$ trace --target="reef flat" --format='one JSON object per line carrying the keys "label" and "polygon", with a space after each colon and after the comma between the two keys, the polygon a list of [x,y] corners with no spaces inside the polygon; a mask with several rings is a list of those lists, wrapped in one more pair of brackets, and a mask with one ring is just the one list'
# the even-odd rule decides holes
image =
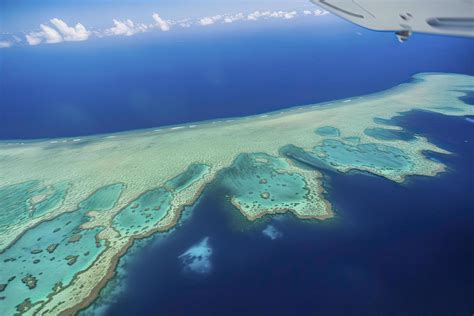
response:
{"label": "reef flat", "polygon": [[446,168],[443,164],[425,157],[422,152],[429,151],[450,154],[419,135],[412,135],[391,123],[391,118],[410,110],[422,110],[457,116],[474,115],[474,108],[461,98],[474,91],[474,77],[451,74],[420,74],[411,82],[377,94],[290,109],[286,111],[237,119],[105,135],[24,142],[14,141],[0,143],[0,287],[0,309],[5,315],[22,314],[71,314],[90,304],[114,273],[117,262],[134,241],[174,227],[185,207],[193,204],[207,185],[219,176],[227,189],[229,201],[250,221],[266,215],[289,212],[300,218],[322,220],[333,216],[331,204],[325,197],[320,170],[324,169],[342,173],[358,170],[384,177],[389,180],[399,182],[412,175],[435,176]]}

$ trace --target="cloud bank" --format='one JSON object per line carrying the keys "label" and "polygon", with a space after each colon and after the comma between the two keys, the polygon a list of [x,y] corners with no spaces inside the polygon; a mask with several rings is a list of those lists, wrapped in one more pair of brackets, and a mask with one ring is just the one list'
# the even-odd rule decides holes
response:
{"label": "cloud bank", "polygon": [[204,17],[199,20],[199,24],[203,26],[214,24],[214,21],[212,17]]}
{"label": "cloud bank", "polygon": [[145,32],[148,28],[148,26],[144,24],[135,24],[132,20],[128,19],[124,21],[113,19],[114,26],[105,30],[102,35],[99,31],[98,36],[104,35],[109,36],[116,35],[131,36],[136,34],[139,33]]}
{"label": "cloud bank", "polygon": [[81,23],[77,23],[74,27],[69,27],[64,21],[57,18],[54,18],[50,20],[50,21],[62,35],[64,40],[67,41],[83,41],[88,39],[90,35],[90,33]]}
{"label": "cloud bank", "polygon": [[[170,31],[172,26],[183,28],[189,28],[195,26],[209,26],[215,24],[228,24],[238,22],[277,19],[290,20],[300,16],[322,16],[329,13],[323,10],[283,11],[271,11],[256,11],[248,13],[239,12],[235,14],[221,14],[193,19],[169,20],[164,19],[157,13],[153,13],[151,16],[153,23],[137,23],[129,19],[122,20],[118,19],[112,19],[113,25],[108,28],[91,31],[86,28],[83,24],[78,23],[73,26],[69,26],[66,22],[58,18],[51,19],[48,24],[39,24],[40,30],[28,32],[25,36],[26,43],[33,46],[44,43],[49,44],[74,41],[84,41],[88,39],[93,35],[99,38],[106,36],[131,36],[140,33],[146,32],[152,29],[158,29],[164,32]],[[12,41],[0,38],[0,48],[7,48],[21,41],[20,39]]]}
{"label": "cloud bank", "polygon": [[156,23],[157,27],[158,27],[163,31],[169,31],[170,29],[170,24],[166,21],[162,19],[158,13],[153,13],[152,17]]}
{"label": "cloud bank", "polygon": [[0,41],[0,48],[8,48],[12,46],[14,44],[10,41]]}
{"label": "cloud bank", "polygon": [[78,23],[72,27],[68,26],[62,19],[54,18],[49,21],[53,26],[46,25],[44,24],[40,24],[40,31],[36,31],[26,34],[25,38],[29,45],[37,45],[44,42],[49,44],[58,43],[65,41],[83,41],[88,39],[91,33],[80,23]]}

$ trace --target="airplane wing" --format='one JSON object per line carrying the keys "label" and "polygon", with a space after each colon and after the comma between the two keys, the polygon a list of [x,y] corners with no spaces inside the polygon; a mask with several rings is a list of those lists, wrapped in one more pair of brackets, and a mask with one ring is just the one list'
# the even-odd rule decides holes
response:
{"label": "airplane wing", "polygon": [[332,13],[361,26],[372,30],[385,31],[394,31],[401,42],[404,41],[414,32],[460,36],[474,36],[474,0],[310,0],[314,3]]}

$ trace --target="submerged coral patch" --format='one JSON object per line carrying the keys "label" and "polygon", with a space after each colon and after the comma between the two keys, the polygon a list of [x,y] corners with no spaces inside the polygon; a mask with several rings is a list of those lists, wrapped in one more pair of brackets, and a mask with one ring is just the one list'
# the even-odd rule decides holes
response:
{"label": "submerged coral patch", "polygon": [[354,136],[350,136],[348,137],[344,137],[343,140],[350,143],[355,144],[361,143],[360,142],[360,137]]}
{"label": "submerged coral patch", "polygon": [[200,274],[207,274],[211,272],[212,268],[212,264],[210,259],[213,252],[209,242],[209,237],[206,237],[202,240],[196,244],[191,247],[178,257],[182,263],[184,271],[189,272]]}
{"label": "submerged coral patch", "polygon": [[125,186],[121,183],[115,183],[117,184],[112,184],[101,188],[94,194],[79,204],[80,208],[89,211],[102,211],[111,209],[117,201]]}
{"label": "submerged coral patch", "polygon": [[296,161],[310,166],[316,168],[336,172],[346,172],[352,170],[357,170],[364,171],[383,176],[396,181],[400,181],[404,175],[412,173],[417,166],[413,160],[405,153],[401,150],[395,147],[383,144],[368,143],[358,144],[347,143],[337,140],[327,139],[317,146],[311,151],[307,151],[292,145],[286,146],[280,151],[286,156]]}
{"label": "submerged coral patch", "polygon": [[265,227],[265,228],[262,232],[265,236],[272,240],[275,240],[281,238],[283,235],[276,227],[270,224]]}
{"label": "submerged coral patch", "polygon": [[65,197],[69,185],[65,182],[49,186],[43,186],[38,180],[33,180],[4,187],[0,187],[0,201],[2,201],[2,210],[0,213],[0,235],[2,230],[18,223],[27,221],[30,218],[39,217],[61,205]]}
{"label": "submerged coral patch", "polygon": [[396,125],[391,121],[393,120],[387,119],[386,119],[378,117],[374,117],[373,120],[374,123],[381,125],[386,125],[391,126]]}
{"label": "submerged coral patch", "polygon": [[185,189],[200,179],[209,172],[209,166],[202,164],[193,164],[188,167],[186,171],[180,174],[174,178],[166,182],[165,185],[169,190],[176,191],[180,191]]}
{"label": "submerged coral patch", "polygon": [[322,160],[327,164],[339,170],[358,169],[376,172],[392,171],[405,172],[410,170],[413,165],[413,163],[405,153],[396,147],[380,144],[369,143],[356,145],[349,145],[337,140],[325,140],[322,144],[315,147],[314,152],[315,156]]}
{"label": "submerged coral patch", "polygon": [[38,191],[39,181],[27,181],[27,182],[6,186],[0,188],[0,198],[2,205],[2,210],[0,213],[0,233],[2,232],[2,228],[4,229],[21,221],[27,220],[30,216],[30,212],[28,202],[30,200],[34,197],[36,189]]}
{"label": "submerged coral patch", "polygon": [[290,159],[299,163],[310,166],[313,168],[320,170],[333,171],[338,171],[335,168],[319,157],[318,157],[313,153],[300,148],[293,145],[287,145],[280,150],[281,154]]}
{"label": "submerged coral patch", "polygon": [[285,159],[273,157],[266,154],[242,154],[237,158],[232,167],[225,171],[221,178],[222,184],[230,190],[231,201],[247,218],[252,219],[258,218],[266,214],[280,213],[286,211],[291,211],[303,217],[308,216],[327,216],[328,214],[317,184],[312,184],[316,177],[314,173],[310,177],[302,170],[289,164]]}
{"label": "submerged coral patch", "polygon": [[324,127],[317,128],[315,132],[319,135],[321,136],[325,136],[329,137],[331,136],[336,137],[340,136],[340,131],[338,128],[330,126],[322,126]]}
{"label": "submerged coral patch", "polygon": [[404,141],[409,141],[415,139],[415,136],[412,134],[402,130],[397,130],[381,128],[375,127],[377,128],[368,128],[364,130],[364,133],[368,136],[372,137],[379,140],[386,141],[393,141],[397,140]]}

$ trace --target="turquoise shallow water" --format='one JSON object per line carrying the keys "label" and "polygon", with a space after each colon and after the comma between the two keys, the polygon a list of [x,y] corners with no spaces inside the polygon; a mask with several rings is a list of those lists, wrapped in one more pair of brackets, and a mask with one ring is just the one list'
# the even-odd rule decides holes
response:
{"label": "turquoise shallow water", "polygon": [[344,139],[349,143],[334,139],[330,139],[324,140],[322,144],[315,147],[311,153],[302,149],[292,145],[285,146],[281,150],[282,154],[297,161],[314,167],[319,169],[332,171],[336,172],[338,168],[356,169],[361,168],[376,171],[378,170],[402,172],[411,170],[412,163],[409,157],[402,151],[395,147],[382,144],[359,144],[359,139],[354,137]]}
{"label": "turquoise shallow water", "polygon": [[112,222],[113,226],[123,235],[137,235],[146,231],[155,226],[167,213],[171,207],[171,201],[174,193],[178,192],[185,189],[203,177],[209,170],[209,166],[202,164],[192,164],[184,172],[172,179],[166,182],[163,188],[158,188],[145,192],[118,213],[114,218]]}
{"label": "turquoise shallow water", "polygon": [[365,129],[364,132],[367,135],[382,141],[389,140],[389,141],[394,140],[399,140],[408,141],[414,139],[414,136],[411,134],[401,130],[393,130],[381,128],[376,127],[378,128],[373,128]]}
{"label": "turquoise shallow water", "polygon": [[174,178],[166,182],[165,185],[168,188],[173,191],[178,192],[188,187],[197,181],[205,175],[209,170],[209,166],[202,164],[191,164],[186,171]]}
{"label": "turquoise shallow water", "polygon": [[340,136],[340,132],[339,129],[336,128],[331,126],[324,126],[324,127],[317,128],[315,132],[319,135],[322,136]]}
{"label": "turquoise shallow water", "polygon": [[[80,226],[89,220],[85,213],[92,210],[105,211],[114,206],[123,188],[121,184],[114,184],[98,190],[79,205],[79,209],[73,212],[63,214],[51,220],[43,222],[27,231],[9,248],[0,254],[0,283],[4,289],[0,293],[3,298],[0,302],[0,309],[4,311],[6,315],[13,315],[16,310],[25,310],[28,306],[28,302],[36,302],[40,300],[45,300],[52,289],[58,290],[62,287],[70,283],[75,274],[88,268],[105,248],[105,243],[96,241],[96,236],[102,229],[101,227],[90,229],[81,229]],[[25,302],[24,306],[17,306],[20,302]]]}
{"label": "turquoise shallow water", "polygon": [[285,160],[274,157],[264,154],[242,154],[237,158],[232,167],[224,171],[221,177],[221,184],[228,189],[231,196],[249,212],[253,209],[257,208],[261,210],[277,208],[281,209],[292,208],[304,203],[308,191],[303,177],[300,174],[284,172],[289,165]]}
{"label": "turquoise shallow water", "polygon": [[112,222],[113,227],[117,229],[121,235],[137,235],[151,228],[165,216],[171,206],[170,204],[172,197],[171,193],[165,189],[159,188],[146,192],[118,213],[115,217]]}
{"label": "turquoise shallow water", "polygon": [[334,166],[338,166],[354,168],[367,167],[373,168],[377,170],[395,170],[404,171],[409,170],[412,164],[404,152],[395,147],[382,144],[366,144],[352,145],[346,144],[338,140],[325,140],[322,145],[316,146],[314,149],[314,153],[328,164]]}
{"label": "turquoise shallow water", "polygon": [[[47,212],[55,209],[61,205],[67,192],[69,185],[66,183],[60,183],[53,186],[47,187],[42,186],[39,181],[30,181],[0,188],[0,199],[2,206],[2,212],[0,212],[0,233],[11,225],[26,221],[31,218],[37,217],[43,215]],[[45,197],[37,203],[32,204],[32,199],[39,195],[44,195]]]}

